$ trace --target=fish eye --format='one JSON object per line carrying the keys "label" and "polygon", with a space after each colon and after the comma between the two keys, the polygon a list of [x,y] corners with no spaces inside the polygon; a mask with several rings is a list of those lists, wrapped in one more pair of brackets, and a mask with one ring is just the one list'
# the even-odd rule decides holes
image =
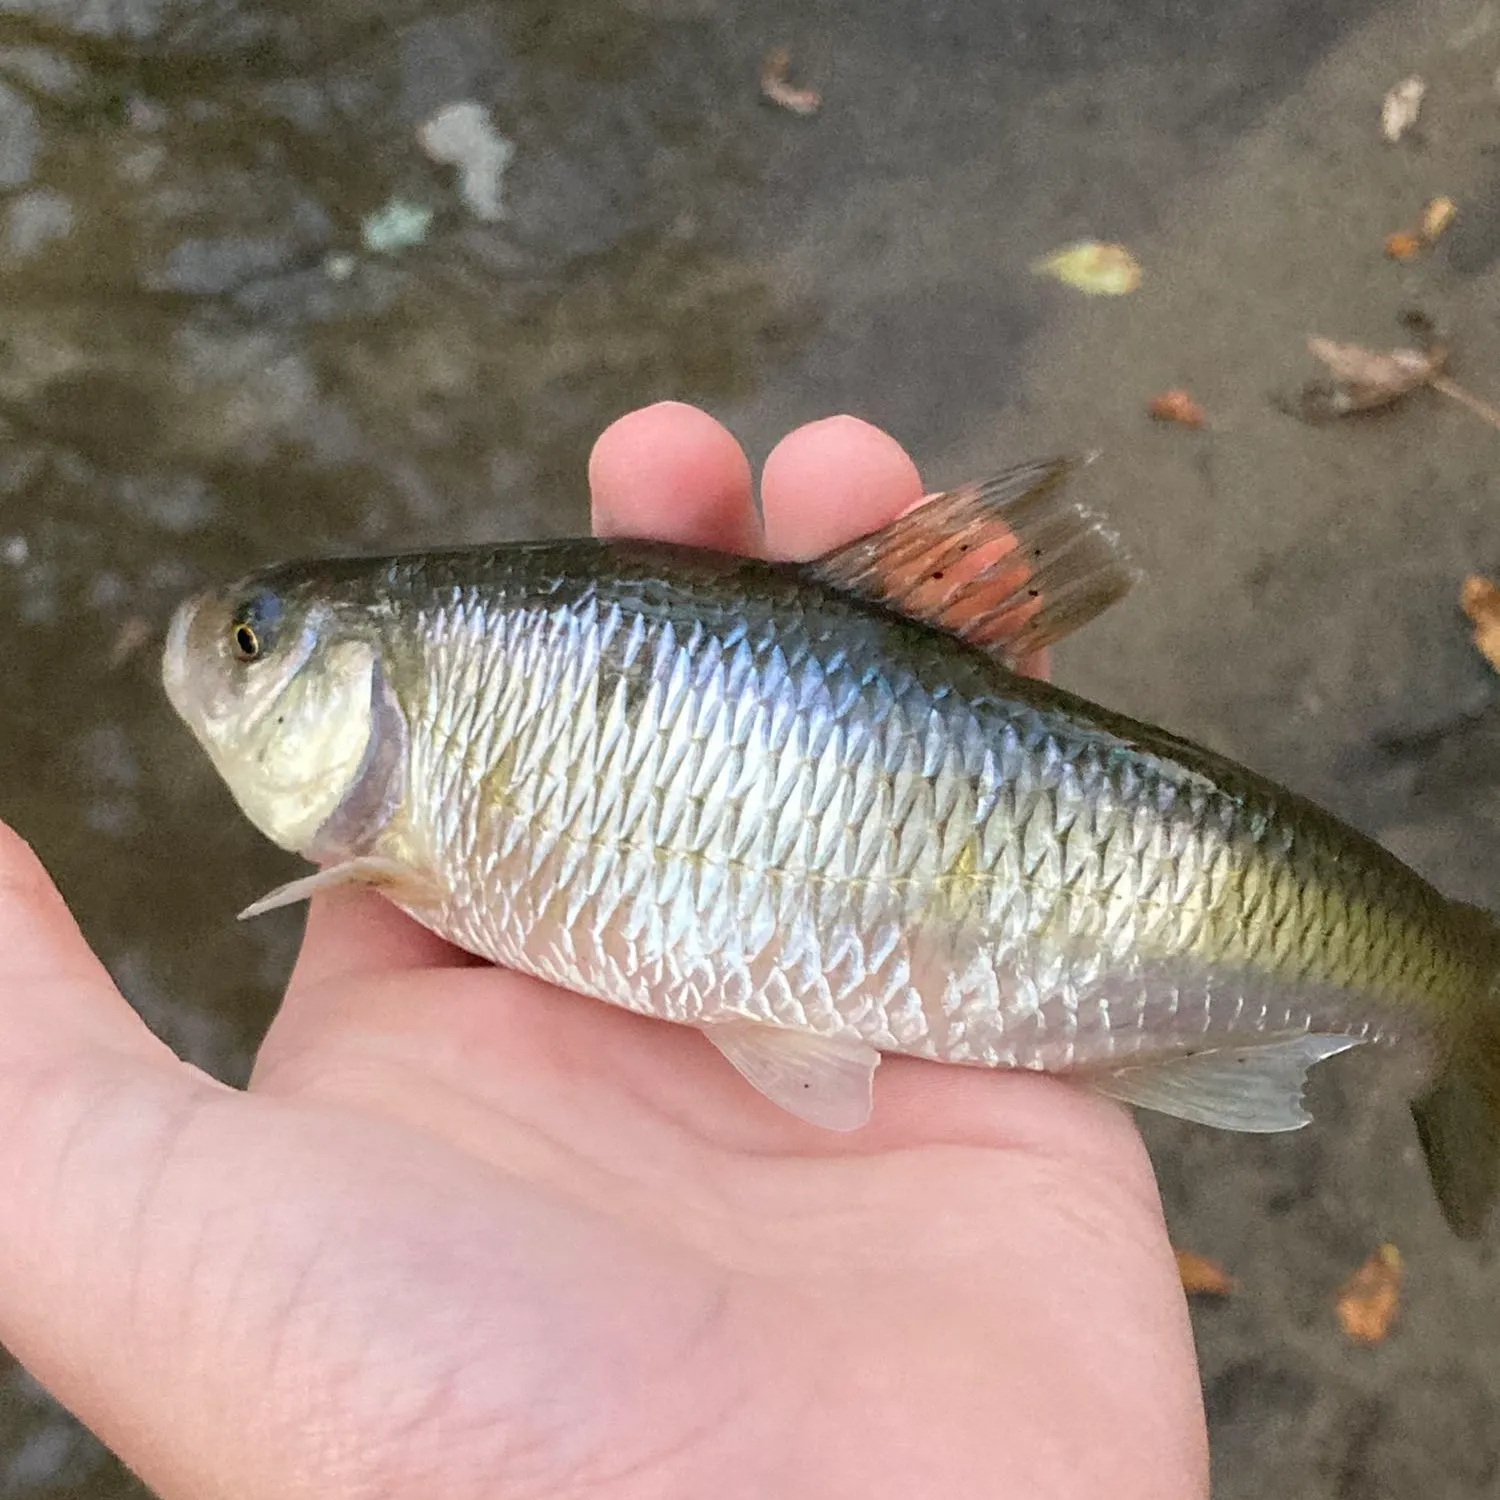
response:
{"label": "fish eye", "polygon": [[259,660],[274,648],[276,632],[282,613],[281,602],[274,593],[262,592],[246,600],[234,614],[230,628],[230,645],[235,658],[242,663],[249,663]]}

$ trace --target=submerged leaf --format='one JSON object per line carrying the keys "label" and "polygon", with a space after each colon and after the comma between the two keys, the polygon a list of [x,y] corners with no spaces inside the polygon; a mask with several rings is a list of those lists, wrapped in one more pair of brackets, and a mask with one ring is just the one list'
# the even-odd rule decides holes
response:
{"label": "submerged leaf", "polygon": [[1423,250],[1423,242],[1419,236],[1408,231],[1397,231],[1387,236],[1384,245],[1386,255],[1390,258],[1403,261],[1416,258]]}
{"label": "submerged leaf", "polygon": [[1421,236],[1430,245],[1449,227],[1457,213],[1457,206],[1450,197],[1440,196],[1430,200],[1424,207],[1421,222]]}
{"label": "submerged leaf", "polygon": [[1415,229],[1397,231],[1387,236],[1385,242],[1385,252],[1389,258],[1404,261],[1414,259],[1432,246],[1451,224],[1457,212],[1457,206],[1450,197],[1440,196],[1430,200],[1424,205],[1420,219]]}
{"label": "submerged leaf", "polygon": [[362,222],[361,231],[362,242],[367,250],[376,253],[394,254],[421,243],[426,237],[434,217],[434,210],[426,205],[393,197],[379,210],[366,216]]}
{"label": "submerged leaf", "polygon": [[792,85],[789,81],[790,51],[785,47],[776,47],[766,54],[762,63],[760,81],[761,93],[771,102],[798,115],[809,116],[817,111],[821,103],[821,96],[816,90]]}
{"label": "submerged leaf", "polygon": [[1496,670],[1500,670],[1500,587],[1488,579],[1477,575],[1472,575],[1463,582],[1460,598],[1461,608],[1474,626],[1473,638],[1474,644]]}
{"label": "submerged leaf", "polygon": [[1192,399],[1185,389],[1171,389],[1153,398],[1148,405],[1148,412],[1153,419],[1198,428],[1205,425],[1206,417],[1202,407]]}
{"label": "submerged leaf", "polygon": [[1191,1251],[1176,1250],[1175,1254],[1181,1283],[1187,1295],[1227,1296],[1237,1289],[1237,1282],[1214,1262]]}
{"label": "submerged leaf", "polygon": [[1426,349],[1404,348],[1379,352],[1314,336],[1308,340],[1308,350],[1327,367],[1334,378],[1331,385],[1309,385],[1302,394],[1303,414],[1315,421],[1388,406],[1436,379],[1447,358],[1447,348],[1437,343]]}
{"label": "submerged leaf", "polygon": [[1444,373],[1449,351],[1447,345],[1435,336],[1427,318],[1412,313],[1405,318],[1425,340],[1423,347],[1376,352],[1360,346],[1341,344],[1316,336],[1308,340],[1309,351],[1326,365],[1336,379],[1331,383],[1312,383],[1303,388],[1299,406],[1286,408],[1310,421],[1319,422],[1390,405],[1424,386],[1459,404],[1491,426],[1500,429],[1500,410],[1455,382]]}
{"label": "submerged leaf", "polygon": [[1033,263],[1033,272],[1048,275],[1087,294],[1116,296],[1130,293],[1139,286],[1142,276],[1140,264],[1125,246],[1088,240],[1070,244]]}
{"label": "submerged leaf", "polygon": [[1388,142],[1397,142],[1416,121],[1426,89],[1425,81],[1413,75],[1401,81],[1391,88],[1384,97],[1381,114],[1382,131]]}
{"label": "submerged leaf", "polygon": [[148,621],[137,615],[129,615],[120,623],[109,651],[109,662],[112,667],[120,667],[138,652],[152,638],[152,629]]}
{"label": "submerged leaf", "polygon": [[1427,350],[1403,348],[1379,352],[1314,336],[1308,340],[1309,351],[1326,365],[1345,391],[1351,410],[1364,409],[1387,404],[1430,382],[1446,361],[1447,350],[1440,345]]}
{"label": "submerged leaf", "polygon": [[486,108],[475,100],[460,100],[439,110],[418,128],[417,137],[420,147],[432,161],[458,168],[460,194],[467,208],[478,218],[489,222],[503,219],[502,177],[516,151],[515,144],[497,131]]}
{"label": "submerged leaf", "polygon": [[1382,1244],[1350,1278],[1340,1292],[1336,1306],[1338,1317],[1347,1336],[1356,1342],[1372,1345],[1384,1340],[1398,1312],[1403,1263],[1399,1250],[1393,1244]]}

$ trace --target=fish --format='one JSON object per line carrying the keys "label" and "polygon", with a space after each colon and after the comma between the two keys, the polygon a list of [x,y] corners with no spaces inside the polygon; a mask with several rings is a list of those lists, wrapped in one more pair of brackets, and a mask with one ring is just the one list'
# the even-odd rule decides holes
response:
{"label": "fish", "polygon": [[1070,459],[1029,462],[928,498],[889,525],[805,563],[766,561],[648,540],[583,538],[277,564],[185,599],[173,616],[161,665],[165,692],[252,824],[318,868],[251,905],[249,917],[341,885],[366,885],[459,949],[605,1002],[701,1031],[751,1087],[805,1122],[843,1132],[866,1124],[881,1056],[1060,1075],[1137,1107],[1252,1134],[1302,1128],[1308,1068],[1357,1045],[1411,1044],[1428,1067],[1412,1112],[1440,1207],[1457,1235],[1480,1236],[1500,1183],[1500,932],[1491,914],[1446,898],[1384,848],[1311,802],[1218,753],[1018,671],[1037,651],[1081,628],[1127,594],[1139,576],[1107,520],[1069,496]]}

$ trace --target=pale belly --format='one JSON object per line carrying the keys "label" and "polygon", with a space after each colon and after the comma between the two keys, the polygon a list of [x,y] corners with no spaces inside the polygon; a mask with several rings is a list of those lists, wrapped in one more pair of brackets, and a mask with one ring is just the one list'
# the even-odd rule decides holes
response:
{"label": "pale belly", "polygon": [[1374,1027],[1329,1015],[1333,1000],[1235,976],[1204,974],[1097,951],[1065,955],[1039,944],[1026,933],[1021,902],[995,903],[1003,916],[984,924],[932,921],[933,901],[872,882],[775,878],[709,858],[664,860],[639,850],[621,851],[555,837],[521,840],[453,861],[445,877],[453,895],[439,908],[412,913],[448,940],[490,961],[632,1011],[689,1026],[744,1020],[828,1036],[854,1036],[881,1051],[973,1066],[1066,1072],[1207,1045],[1211,1040],[1324,1029],[1365,1038]]}

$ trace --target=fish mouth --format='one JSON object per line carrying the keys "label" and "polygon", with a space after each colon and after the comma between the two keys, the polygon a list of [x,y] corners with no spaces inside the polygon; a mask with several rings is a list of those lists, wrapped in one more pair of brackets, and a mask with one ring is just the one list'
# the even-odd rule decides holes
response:
{"label": "fish mouth", "polygon": [[175,611],[168,629],[162,660],[162,682],[167,696],[177,714],[193,725],[192,702],[189,686],[190,643],[192,628],[205,601],[205,596],[197,595],[183,601]]}

